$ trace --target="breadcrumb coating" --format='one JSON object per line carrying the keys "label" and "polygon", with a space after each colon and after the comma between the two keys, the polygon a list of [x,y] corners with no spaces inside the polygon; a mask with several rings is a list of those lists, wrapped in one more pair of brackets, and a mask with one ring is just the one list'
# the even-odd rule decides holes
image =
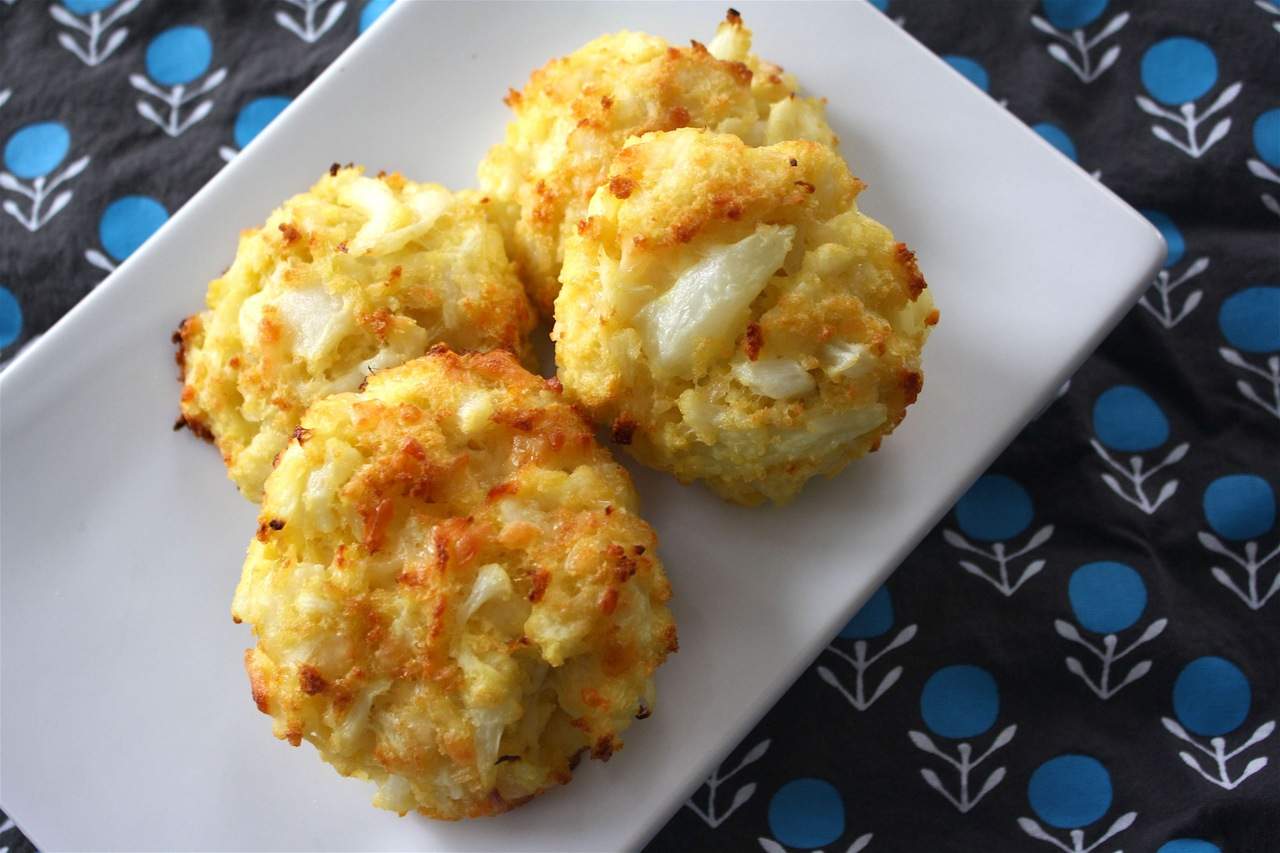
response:
{"label": "breadcrumb coating", "polygon": [[307,739],[341,774],[368,779],[378,785],[374,805],[403,813],[415,809],[434,818],[455,819],[501,813],[568,779],[582,752],[603,760],[622,747],[621,733],[654,708],[654,671],[678,645],[654,531],[638,516],[637,497],[626,472],[596,443],[590,425],[562,397],[555,383],[529,374],[506,352],[460,355],[441,347],[420,358],[371,376],[364,391],[329,396],[310,407],[266,484],[257,536],[251,542],[232,609],[234,619],[252,624],[258,643],[244,658],[257,708],[273,718],[275,735],[296,745]]}
{"label": "breadcrumb coating", "polygon": [[752,146],[792,139],[811,139],[834,147],[838,142],[826,121],[823,100],[798,96],[798,85],[793,75],[751,53],[751,32],[732,9],[708,46],[695,41],[688,47],[674,47],[659,37],[631,31],[605,35],[534,72],[522,92],[511,91],[505,100],[515,115],[507,128],[505,141],[492,149],[479,168],[479,188],[492,198],[512,256],[535,306],[549,319],[558,289],[564,242],[584,216],[592,194],[604,178],[613,157],[630,136],[688,126],[733,133]]}
{"label": "breadcrumb coating", "polygon": [[528,337],[537,319],[506,256],[500,231],[487,217],[485,204],[475,192],[451,193],[439,185],[414,183],[397,174],[364,177],[360,168],[334,168],[307,192],[293,197],[271,215],[264,226],[242,232],[235,260],[226,273],[208,286],[207,310],[184,321],[175,337],[184,376],[180,422],[218,445],[233,481],[247,498],[257,501],[274,458],[285,447],[307,405],[328,394],[355,390],[370,373],[422,355],[432,344],[445,343],[458,350],[508,349],[527,361],[532,358]]}
{"label": "breadcrumb coating", "polygon": [[590,203],[588,216],[567,242],[553,335],[562,386],[640,460],[686,481],[703,480],[722,497],[745,504],[789,501],[814,474],[833,474],[878,445],[895,428],[922,388],[921,349],[938,315],[912,252],[882,225],[859,212],[855,199],[863,187],[832,148],[803,140],[752,148],[733,135],[683,129],[646,135],[620,151]]}

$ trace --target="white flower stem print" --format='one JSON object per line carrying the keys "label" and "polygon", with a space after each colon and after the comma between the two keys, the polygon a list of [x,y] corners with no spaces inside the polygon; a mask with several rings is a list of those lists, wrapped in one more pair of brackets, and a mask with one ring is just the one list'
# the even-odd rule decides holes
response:
{"label": "white flower stem print", "polygon": [[[712,829],[717,828],[752,797],[756,789],[755,782],[749,782],[736,790],[728,807],[722,812],[718,811],[717,794],[719,787],[731,779],[746,767],[754,763],[764,756],[770,745],[770,740],[766,739],[754,746],[732,770],[724,771],[722,767],[717,768],[693,797],[686,801],[685,806],[695,813]],[[707,792],[704,807],[698,805],[698,796],[704,788]]]}
{"label": "white flower stem print", "polygon": [[1194,738],[1175,720],[1165,717],[1160,721],[1166,730],[1207,757],[1213,763],[1208,763],[1209,769],[1205,769],[1195,755],[1185,751],[1178,752],[1180,759],[1207,781],[1226,790],[1233,790],[1248,778],[1266,767],[1269,760],[1264,756],[1256,757],[1248,762],[1237,776],[1233,776],[1228,766],[1231,760],[1246,750],[1270,736],[1275,731],[1276,721],[1268,721],[1257,728],[1240,746],[1228,751],[1224,737],[1212,737],[1207,748]]}
{"label": "white flower stem print", "polygon": [[[168,109],[162,114],[152,102],[144,99],[136,102],[136,109],[143,118],[159,127],[170,137],[176,137],[207,116],[213,107],[213,100],[199,100],[218,86],[228,76],[225,67],[206,75],[212,59],[212,40],[202,28],[190,26],[178,26],[162,32],[151,41],[146,52],[146,75],[136,73],[129,76],[129,82],[135,89],[160,101]],[[184,117],[183,108],[193,101],[199,101]],[[203,75],[204,81],[193,86]]]}
{"label": "white flower stem print", "polygon": [[959,741],[955,758],[940,747],[923,731],[909,730],[908,736],[914,746],[929,755],[941,759],[956,771],[957,781],[954,792],[933,768],[923,767],[919,772],[926,784],[941,795],[961,813],[967,813],[1005,778],[1006,767],[997,767],[978,784],[971,784],[971,773],[996,752],[1011,742],[1017,731],[1016,725],[1005,726],[997,735],[987,749],[975,758],[971,740],[988,732],[998,718],[1000,705],[997,686],[992,674],[980,667],[964,664],[944,667],[936,671],[926,682],[920,700],[921,713],[926,727],[936,736]]}
{"label": "white flower stem print", "polygon": [[1121,46],[1112,44],[1094,62],[1094,50],[1124,27],[1130,19],[1129,13],[1122,13],[1112,18],[1092,36],[1087,35],[1084,27],[1094,20],[1094,16],[1083,17],[1078,7],[1052,8],[1049,12],[1051,21],[1034,14],[1031,18],[1032,26],[1061,43],[1050,44],[1045,48],[1051,57],[1066,66],[1084,83],[1091,83],[1113,66],[1121,54]]}
{"label": "white flower stem print", "polygon": [[[1215,479],[1206,489],[1203,502],[1206,518],[1214,532],[1200,531],[1197,538],[1205,549],[1229,560],[1244,573],[1244,582],[1239,584],[1225,568],[1215,565],[1210,568],[1212,577],[1231,592],[1253,611],[1260,611],[1280,590],[1280,560],[1268,584],[1260,575],[1263,568],[1280,556],[1280,544],[1263,556],[1257,539],[1269,533],[1275,527],[1276,501],[1274,490],[1266,480],[1253,474],[1234,474]],[[1238,553],[1221,540],[1243,542],[1243,553]]]}
{"label": "white flower stem print", "polygon": [[1280,571],[1276,571],[1264,592],[1258,579],[1260,570],[1280,554],[1280,545],[1259,559],[1258,542],[1245,543],[1244,554],[1236,554],[1210,533],[1202,531],[1197,535],[1200,542],[1207,550],[1230,559],[1245,572],[1245,582],[1243,586],[1237,584],[1226,570],[1218,566],[1211,567],[1211,573],[1215,580],[1231,591],[1252,610],[1260,610],[1280,589]]}
{"label": "white flower stem print", "polygon": [[1272,355],[1261,365],[1256,365],[1250,362],[1236,350],[1228,347],[1223,347],[1218,350],[1220,355],[1227,364],[1251,374],[1261,380],[1263,391],[1259,392],[1252,382],[1244,379],[1237,380],[1236,387],[1239,393],[1247,400],[1280,420],[1280,356]]}
{"label": "white flower stem print", "polygon": [[903,671],[902,666],[895,666],[885,674],[869,697],[866,692],[864,675],[867,669],[886,654],[910,641],[916,634],[917,626],[912,625],[903,629],[880,651],[868,657],[866,640],[857,640],[854,644],[854,653],[852,657],[832,644],[827,647],[828,651],[846,661],[854,671],[854,686],[852,691],[846,688],[832,670],[825,666],[818,666],[817,671],[822,680],[834,688],[858,711],[865,711],[898,681]]}
{"label": "white flower stem print", "polygon": [[1153,210],[1142,210],[1143,215],[1159,230],[1167,245],[1168,252],[1163,269],[1158,272],[1147,293],[1141,297],[1139,304],[1167,330],[1172,329],[1192,312],[1200,303],[1203,297],[1203,291],[1198,289],[1192,291],[1183,300],[1180,306],[1175,305],[1173,294],[1177,288],[1206,271],[1210,265],[1208,257],[1197,258],[1180,273],[1175,274],[1174,269],[1183,258],[1186,248],[1185,240],[1181,231],[1167,214]]}
{"label": "white flower stem print", "polygon": [[161,114],[149,101],[141,100],[137,102],[137,110],[141,116],[159,127],[169,136],[176,137],[208,115],[213,105],[212,101],[205,101],[199,104],[184,117],[182,113],[183,107],[190,102],[201,97],[216,88],[226,77],[226,69],[219,69],[207,77],[201,85],[189,91],[181,84],[166,90],[153,85],[141,74],[130,75],[130,83],[137,89],[160,100],[167,108],[167,113]]}
{"label": "white flower stem print", "polygon": [[[882,677],[868,696],[865,676],[867,669],[889,653],[909,642],[916,635],[917,626],[913,624],[902,629],[880,651],[868,656],[869,640],[885,635],[893,626],[894,618],[892,602],[887,586],[882,586],[863,606],[826,650],[845,661],[854,672],[854,683],[851,691],[828,666],[820,665],[816,669],[820,678],[844,697],[849,704],[859,711],[865,711],[890,689],[901,677],[903,670],[902,666],[895,666]],[[852,656],[837,646],[836,641],[854,639]]]}
{"label": "white flower stem print", "polygon": [[0,106],[1,108],[10,98],[13,90],[7,89],[0,89]]}
{"label": "white flower stem print", "polygon": [[[103,7],[109,5],[91,0],[81,0],[81,2],[63,4],[54,2],[49,8],[49,13],[54,20],[65,27],[83,34],[85,41],[83,45],[69,32],[61,32],[58,36],[58,43],[88,66],[97,66],[115,52],[127,38],[128,29],[124,27],[113,30],[111,28],[140,5],[141,0],[124,0],[104,15]],[[87,19],[78,16],[87,12]]]}
{"label": "white flower stem print", "polygon": [[1238,82],[1228,86],[1201,113],[1194,102],[1211,91],[1218,79],[1218,65],[1216,56],[1208,45],[1199,40],[1182,37],[1174,37],[1157,42],[1146,51],[1141,62],[1141,76],[1143,84],[1151,96],[1137,95],[1135,99],[1139,108],[1148,115],[1171,122],[1181,130],[1183,138],[1177,138],[1164,124],[1156,123],[1151,126],[1151,132],[1158,139],[1197,159],[1209,150],[1230,131],[1233,122],[1229,117],[1217,120],[1202,140],[1201,125],[1236,100],[1243,85]]}
{"label": "white flower stem print", "polygon": [[[1186,457],[1189,443],[1176,444],[1158,463],[1150,464],[1139,454],[1157,449],[1167,442],[1170,434],[1169,422],[1158,404],[1142,390],[1132,386],[1114,386],[1099,396],[1093,408],[1092,419],[1096,437],[1089,440],[1095,452],[1114,473],[1104,471],[1100,476],[1109,489],[1123,500],[1146,514],[1151,515],[1178,491],[1178,479],[1165,480],[1153,496],[1149,490],[1153,477]],[[1131,453],[1126,464],[1113,457],[1112,453]]]}
{"label": "white flower stem print", "polygon": [[330,0],[282,0],[302,12],[301,22],[283,10],[277,10],[274,19],[278,25],[288,30],[307,43],[313,43],[323,36],[333,27],[344,12],[347,6],[346,0],[339,0],[328,7],[322,19],[317,20],[318,13]]}
{"label": "white flower stem print", "polygon": [[[967,559],[960,560],[959,565],[967,572],[986,581],[1007,597],[1012,596],[1023,584],[1042,571],[1046,563],[1044,559],[1034,559],[1018,568],[1017,562],[1050,540],[1054,529],[1052,525],[1046,525],[1037,530],[1021,548],[1010,548],[1008,540],[1021,535],[1030,525],[1034,515],[1030,495],[1022,485],[1004,475],[983,475],[958,501],[955,510],[956,521],[962,533],[947,529],[942,532],[943,539],[954,548],[983,558],[983,565]],[[973,543],[971,539],[992,543],[989,550]],[[995,564],[988,568],[987,561]]]}
{"label": "white flower stem print", "polygon": [[1111,682],[1112,666],[1142,645],[1159,636],[1167,625],[1167,619],[1159,619],[1152,623],[1132,644],[1117,652],[1118,640],[1116,633],[1103,636],[1101,649],[1080,634],[1075,626],[1063,620],[1055,620],[1054,629],[1062,638],[1081,645],[1100,661],[1101,669],[1096,682],[1088,673],[1080,660],[1072,656],[1066,658],[1067,669],[1082,680],[1100,699],[1107,700],[1125,687],[1147,674],[1153,662],[1149,659],[1140,661],[1132,667],[1118,684]]}
{"label": "white flower stem print", "polygon": [[72,199],[74,191],[62,187],[84,171],[91,159],[86,155],[58,170],[70,150],[70,134],[63,125],[52,122],[42,122],[24,126],[11,135],[4,149],[4,170],[0,170],[0,188],[23,197],[27,203],[21,204],[13,199],[5,199],[2,209],[31,232],[37,231],[59,213]]}
{"label": "white flower stem print", "polygon": [[[1207,758],[1208,770],[1194,753],[1180,749],[1179,759],[1206,781],[1225,790],[1232,790],[1268,766],[1268,758],[1264,756],[1253,757],[1238,773],[1231,772],[1230,761],[1272,735],[1276,727],[1274,719],[1261,723],[1239,746],[1229,750],[1224,736],[1236,731],[1244,724],[1250,713],[1252,692],[1248,679],[1235,664],[1221,657],[1207,656],[1192,661],[1181,670],[1174,684],[1173,707],[1176,718],[1162,717],[1161,724],[1169,733]],[[1208,746],[1203,745],[1194,735],[1209,738]]]}
{"label": "white flower stem print", "polygon": [[[1280,326],[1275,319],[1280,313],[1280,285],[1256,285],[1236,292],[1223,301],[1218,318],[1221,332],[1230,346],[1219,348],[1219,355],[1229,364],[1261,380],[1261,392],[1255,385],[1256,380],[1238,379],[1236,385],[1238,391],[1246,400],[1280,420]],[[1260,364],[1251,363],[1242,353],[1256,355],[1263,359]],[[1280,120],[1275,130],[1280,134]],[[1280,148],[1280,138],[1275,144]]]}
{"label": "white flower stem print", "polygon": [[941,779],[938,773],[931,768],[921,768],[921,776],[928,785],[943,796],[962,813],[967,813],[1004,779],[1007,768],[1000,766],[990,773],[976,791],[971,790],[970,773],[995,752],[1010,742],[1016,734],[1017,725],[1010,725],[1002,730],[986,751],[974,759],[972,745],[965,741],[957,746],[957,756],[953,757],[937,747],[927,734],[913,730],[908,733],[913,744],[919,749],[948,763],[956,770],[958,777],[957,790],[953,793]]}
{"label": "white flower stem print", "polygon": [[1141,297],[1140,304],[1167,329],[1171,329],[1175,326],[1200,304],[1203,294],[1201,290],[1193,290],[1178,308],[1174,307],[1171,296],[1175,289],[1207,270],[1210,264],[1208,257],[1199,257],[1181,273],[1173,278],[1169,270],[1160,270],[1151,285],[1149,292]]}
{"label": "white flower stem print", "polygon": [[1050,834],[1033,819],[1025,817],[1018,818],[1018,824],[1026,834],[1037,840],[1049,843],[1066,853],[1091,853],[1117,834],[1129,828],[1137,818],[1137,812],[1129,812],[1122,815],[1098,838],[1087,844],[1084,830],[1079,828],[1071,829],[1068,834],[1069,841],[1063,841]]}

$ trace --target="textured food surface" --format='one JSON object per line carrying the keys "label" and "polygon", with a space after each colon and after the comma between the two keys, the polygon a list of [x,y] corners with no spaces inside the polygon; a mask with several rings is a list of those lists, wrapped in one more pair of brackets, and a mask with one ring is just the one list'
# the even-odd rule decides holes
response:
{"label": "textured food surface", "polygon": [[266,484],[257,536],[252,540],[233,604],[233,618],[252,624],[258,645],[245,658],[256,706],[273,718],[275,735],[296,745],[306,738],[339,772],[376,782],[375,806],[451,819],[501,813],[554,784],[567,782],[581,753],[608,760],[632,719],[647,716],[654,705],[654,671],[677,644],[655,533],[637,514],[637,497],[627,474],[596,442],[590,427],[552,382],[529,374],[505,351],[461,356],[440,347],[426,356],[372,376],[363,392],[331,396],[311,406]]}
{"label": "textured food surface", "polygon": [[790,500],[815,473],[832,474],[872,449],[898,424],[922,387],[921,349],[937,314],[911,251],[879,223],[859,212],[855,200],[862,186],[832,148],[805,140],[752,148],[733,135],[683,129],[646,135],[620,151],[590,204],[588,217],[567,242],[554,334],[559,376],[568,392],[643,462],[674,473],[683,481],[701,479],[725,498],[746,504]]}
{"label": "textured food surface", "polygon": [[592,193],[604,178],[614,155],[632,135],[691,126],[736,134],[752,146],[790,139],[810,139],[834,146],[837,141],[826,121],[824,101],[797,96],[798,84],[792,75],[751,53],[751,32],[732,11],[709,44],[675,48],[659,37],[636,32],[622,32],[597,38],[570,55],[553,60],[532,75],[522,92],[510,91],[506,101],[515,114],[506,131],[505,141],[492,149],[479,168],[480,188],[492,198],[508,240],[509,250],[538,309],[550,318],[557,289],[564,240],[585,214]]}
{"label": "textured food surface", "polygon": [[397,174],[365,178],[360,168],[334,168],[307,192],[291,198],[259,228],[243,231],[232,267],[208,286],[207,310],[184,321],[176,337],[184,378],[180,410],[187,427],[218,444],[232,480],[248,498],[258,500],[275,456],[284,448],[307,405],[328,394],[355,390],[369,373],[418,357],[438,342],[459,350],[507,349],[530,360],[528,335],[537,319],[507,258],[500,231],[487,217],[487,205],[473,192],[452,193],[438,185],[414,183]]}

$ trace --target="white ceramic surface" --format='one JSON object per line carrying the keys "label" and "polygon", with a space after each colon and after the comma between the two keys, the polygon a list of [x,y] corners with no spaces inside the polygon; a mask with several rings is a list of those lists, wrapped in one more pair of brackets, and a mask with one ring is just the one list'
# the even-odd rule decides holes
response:
{"label": "white ceramic surface", "polygon": [[276,740],[252,703],[240,659],[250,631],[231,622],[228,607],[256,512],[228,483],[216,454],[186,433],[172,433],[178,388],[168,335],[181,317],[200,307],[206,282],[230,262],[239,226],[261,221],[281,199],[308,186],[330,162],[352,160],[461,188],[508,117],[500,96],[533,68],[603,32],[632,27],[677,40],[710,38],[725,4],[444,5],[401,2],[121,268],[0,376],[0,690],[0,802],[42,849],[272,849],[611,850],[641,845],[677,807],[1119,319],[1162,260],[1164,244],[1142,218],[866,4],[740,5],[761,53],[794,71],[809,90],[830,97],[830,116],[856,172],[871,184],[862,204],[917,250],[943,318],[926,351],[926,385],[920,401],[882,450],[834,481],[815,484],[787,509],[739,509],[645,470],[635,475],[674,585],[682,649],[660,673],[657,713],[627,733],[627,748],[606,765],[585,761],[573,783],[501,818],[450,825],[373,810],[369,785],[336,776],[307,745],[295,750]]}

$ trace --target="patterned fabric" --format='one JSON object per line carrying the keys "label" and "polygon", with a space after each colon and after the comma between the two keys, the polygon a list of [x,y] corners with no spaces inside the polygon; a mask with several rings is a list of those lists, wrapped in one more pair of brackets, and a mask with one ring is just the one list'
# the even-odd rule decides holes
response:
{"label": "patterned fabric", "polygon": [[[1280,5],[1270,0],[1018,0],[874,0],[877,6],[1070,158],[1148,216],[1169,242],[1169,258],[1142,300],[1081,370],[656,837],[650,850],[1001,851],[1260,853],[1280,848],[1280,527],[1276,520],[1280,446]],[[117,265],[317,74],[386,3],[328,0],[193,4],[132,0],[0,0],[0,199],[0,344],[5,358],[37,336]],[[7,821],[0,831],[0,851],[30,849]]]}

